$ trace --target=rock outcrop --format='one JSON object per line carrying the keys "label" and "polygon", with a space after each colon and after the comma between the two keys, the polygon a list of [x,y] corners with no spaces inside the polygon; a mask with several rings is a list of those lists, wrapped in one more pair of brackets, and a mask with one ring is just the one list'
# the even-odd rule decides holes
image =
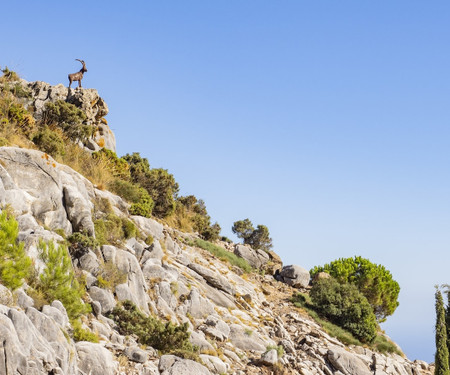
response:
{"label": "rock outcrop", "polygon": [[108,125],[105,117],[109,112],[107,104],[99,95],[96,89],[92,89],[68,88],[61,84],[53,86],[45,82],[40,81],[28,82],[21,79],[18,83],[26,90],[30,93],[30,96],[23,99],[26,107],[33,110],[34,117],[38,120],[43,118],[46,103],[53,102],[60,100],[70,103],[81,109],[86,115],[86,124],[94,126],[96,129],[94,134],[89,140],[86,146],[92,151],[96,151],[105,148],[116,152],[116,142],[114,134]]}

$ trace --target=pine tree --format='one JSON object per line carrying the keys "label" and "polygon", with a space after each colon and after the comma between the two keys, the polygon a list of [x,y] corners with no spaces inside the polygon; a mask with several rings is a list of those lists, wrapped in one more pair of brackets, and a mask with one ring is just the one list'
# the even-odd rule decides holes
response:
{"label": "pine tree", "polygon": [[445,312],[443,298],[440,290],[436,288],[435,298],[436,302],[435,306],[436,308],[436,325],[435,329],[436,333],[436,342],[435,365],[435,375],[450,375],[449,364],[449,354],[447,346],[447,336],[445,318]]}
{"label": "pine tree", "polygon": [[0,283],[13,290],[19,288],[23,283],[23,279],[27,278],[31,271],[31,260],[26,254],[23,243],[17,241],[19,231],[18,227],[18,223],[12,215],[12,214],[5,210],[0,213]]}

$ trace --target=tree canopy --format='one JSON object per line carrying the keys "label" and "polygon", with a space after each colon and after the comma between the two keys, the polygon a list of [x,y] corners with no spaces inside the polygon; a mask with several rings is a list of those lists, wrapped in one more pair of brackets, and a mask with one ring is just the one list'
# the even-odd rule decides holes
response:
{"label": "tree canopy", "polygon": [[353,258],[341,258],[323,266],[316,266],[310,272],[312,277],[319,272],[327,272],[341,283],[348,283],[356,285],[359,290],[367,299],[371,306],[378,321],[381,322],[394,313],[399,304],[398,297],[400,290],[400,285],[392,278],[392,274],[384,266],[375,264],[360,256],[356,256]]}
{"label": "tree canopy", "polygon": [[253,226],[252,222],[248,219],[240,220],[233,223],[232,230],[238,237],[243,239],[244,244],[248,245],[256,249],[260,249],[265,251],[269,251],[273,247],[272,240],[270,236],[268,228],[264,225],[258,225],[256,229]]}

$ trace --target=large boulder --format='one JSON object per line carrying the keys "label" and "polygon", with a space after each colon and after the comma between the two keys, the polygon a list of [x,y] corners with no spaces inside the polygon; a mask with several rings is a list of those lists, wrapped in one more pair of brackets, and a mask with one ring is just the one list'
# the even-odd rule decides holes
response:
{"label": "large boulder", "polygon": [[238,348],[242,350],[247,351],[265,352],[268,344],[261,337],[258,333],[252,330],[245,329],[241,326],[237,324],[232,324],[230,327],[230,334],[229,338],[233,345]]}
{"label": "large boulder", "polygon": [[308,286],[310,279],[310,274],[307,270],[300,266],[296,265],[289,265],[283,267],[280,272],[276,274],[277,280],[281,281],[295,288],[304,288]]}
{"label": "large boulder", "polygon": [[246,260],[252,267],[257,269],[262,268],[270,261],[270,258],[266,251],[260,250],[255,250],[247,246],[242,245],[238,243],[235,247],[234,254]]}

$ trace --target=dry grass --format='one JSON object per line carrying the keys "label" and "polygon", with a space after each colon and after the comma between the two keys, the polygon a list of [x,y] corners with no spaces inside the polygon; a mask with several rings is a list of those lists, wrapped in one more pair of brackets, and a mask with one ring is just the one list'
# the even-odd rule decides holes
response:
{"label": "dry grass", "polygon": [[101,158],[93,158],[89,152],[72,143],[66,143],[65,155],[58,157],[57,161],[67,165],[88,179],[98,188],[102,190],[107,188],[114,178],[107,162],[107,161]]}

